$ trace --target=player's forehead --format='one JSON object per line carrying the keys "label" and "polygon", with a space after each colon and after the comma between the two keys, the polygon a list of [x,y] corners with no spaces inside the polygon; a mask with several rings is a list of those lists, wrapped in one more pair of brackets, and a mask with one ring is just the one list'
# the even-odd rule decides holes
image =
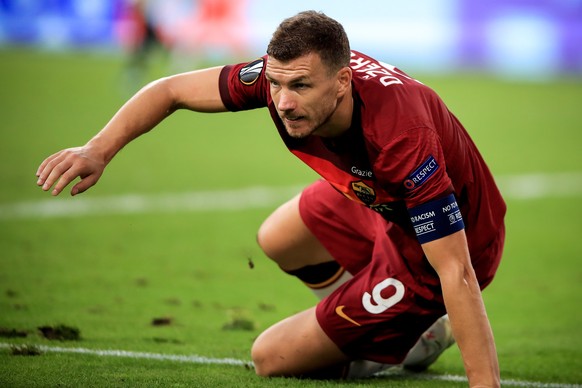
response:
{"label": "player's forehead", "polygon": [[280,82],[298,79],[315,79],[320,77],[327,72],[318,54],[310,53],[289,61],[281,61],[271,57],[268,59],[265,71],[266,79],[280,81]]}

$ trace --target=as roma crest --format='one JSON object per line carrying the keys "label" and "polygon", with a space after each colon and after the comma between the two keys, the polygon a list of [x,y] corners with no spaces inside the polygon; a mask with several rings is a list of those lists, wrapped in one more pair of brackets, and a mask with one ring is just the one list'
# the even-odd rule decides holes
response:
{"label": "as roma crest", "polygon": [[366,205],[370,205],[374,203],[376,199],[376,194],[374,189],[362,181],[357,181],[355,182],[351,182],[352,189],[357,197]]}

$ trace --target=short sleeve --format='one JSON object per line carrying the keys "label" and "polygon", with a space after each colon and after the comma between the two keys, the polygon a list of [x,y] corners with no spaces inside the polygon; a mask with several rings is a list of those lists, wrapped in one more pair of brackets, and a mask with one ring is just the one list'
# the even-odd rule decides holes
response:
{"label": "short sleeve", "polygon": [[269,102],[269,86],[266,81],[264,74],[264,70],[266,63],[266,57],[262,57],[250,62],[225,66],[220,73],[219,82],[220,95],[225,106],[229,111],[237,111],[254,109],[267,106]]}
{"label": "short sleeve", "polygon": [[375,164],[374,169],[378,179],[405,201],[407,208],[412,208],[429,201],[446,195],[453,192],[451,180],[448,175],[443,151],[440,139],[435,131],[429,128],[421,127],[407,130],[384,146]]}

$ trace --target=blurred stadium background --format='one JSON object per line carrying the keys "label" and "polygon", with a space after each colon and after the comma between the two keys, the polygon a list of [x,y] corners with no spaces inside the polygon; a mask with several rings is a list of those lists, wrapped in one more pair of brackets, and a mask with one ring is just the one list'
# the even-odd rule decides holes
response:
{"label": "blurred stadium background", "polygon": [[287,2],[264,0],[160,0],[140,1],[145,10],[143,18],[134,10],[138,1],[122,0],[0,0],[0,47],[25,45],[50,50],[97,50],[106,54],[132,50],[144,35],[144,20],[149,22],[164,45],[177,55],[187,52],[213,59],[262,55],[273,30],[280,21],[300,10],[311,9],[321,10],[343,23],[351,39],[352,47],[382,58],[407,69],[438,74],[462,70],[491,72],[506,77],[537,80],[550,78],[564,73],[582,76],[582,0],[409,0],[405,2],[387,2],[382,0],[317,2],[302,0]]}
{"label": "blurred stadium background", "polygon": [[[582,0],[362,0],[358,1],[186,0],[131,1],[127,0],[0,0],[0,328],[31,331],[27,338],[0,338],[0,386],[117,386],[253,386],[291,386],[285,380],[260,383],[245,369],[197,366],[178,368],[163,363],[102,360],[77,354],[25,358],[11,357],[5,347],[15,343],[52,344],[32,331],[39,325],[65,323],[81,328],[84,341],[69,346],[249,359],[248,350],[258,332],[281,318],[313,304],[313,296],[291,277],[286,277],[259,252],[254,234],[263,219],[284,199],[278,197],[247,209],[225,206],[223,211],[203,202],[203,209],[178,210],[193,193],[213,197],[236,190],[270,187],[286,199],[314,177],[310,170],[286,152],[264,111],[214,115],[176,114],[157,131],[121,153],[97,188],[79,197],[49,198],[36,187],[34,173],[42,158],[64,147],[84,144],[137,88],[153,77],[237,59],[249,60],[262,55],[274,29],[282,19],[304,9],[319,9],[343,23],[354,47],[399,67],[436,89],[471,132],[508,198],[508,243],[500,274],[485,295],[497,340],[503,378],[547,382],[520,386],[566,386],[549,383],[582,383],[582,311],[578,309],[581,290],[582,176],[580,172],[582,130]],[[464,375],[458,350],[451,350],[433,368],[434,373]],[[222,326],[240,311],[258,325],[254,331],[225,331]],[[453,386],[452,381],[390,380],[391,386]],[[177,325],[153,327],[151,317],[175,316]],[[150,50],[147,26],[165,50]],[[246,153],[233,164],[230,155],[239,155],[242,144]],[[229,141],[224,141],[224,128],[239,128],[228,132]]]}

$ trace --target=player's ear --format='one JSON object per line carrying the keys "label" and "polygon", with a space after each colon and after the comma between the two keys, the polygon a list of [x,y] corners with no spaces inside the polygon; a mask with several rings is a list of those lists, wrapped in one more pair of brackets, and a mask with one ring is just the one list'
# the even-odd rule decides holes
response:
{"label": "player's ear", "polygon": [[340,69],[337,74],[337,79],[339,87],[338,90],[338,97],[343,96],[348,91],[351,84],[352,76],[352,72],[351,68],[346,66]]}

